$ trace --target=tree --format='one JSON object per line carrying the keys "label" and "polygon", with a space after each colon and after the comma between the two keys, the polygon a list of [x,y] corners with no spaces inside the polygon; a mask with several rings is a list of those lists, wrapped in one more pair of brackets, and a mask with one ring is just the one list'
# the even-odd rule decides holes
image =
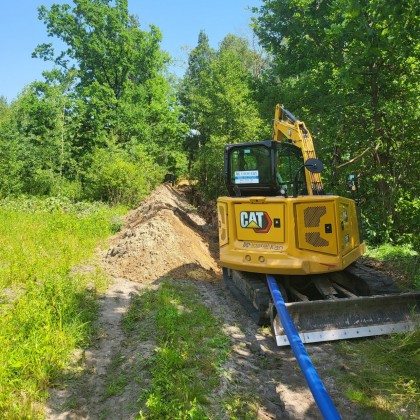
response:
{"label": "tree", "polygon": [[208,198],[214,198],[223,191],[223,149],[225,144],[260,139],[263,134],[262,121],[259,116],[256,103],[253,98],[253,52],[249,49],[247,40],[233,35],[227,35],[222,42],[217,52],[209,54],[207,46],[209,40],[200,33],[199,42],[201,42],[199,51],[194,49],[189,61],[191,66],[187,71],[184,81],[184,96],[180,96],[183,104],[190,113],[191,105],[194,110],[194,118],[188,120],[198,124],[193,126],[200,141],[194,169],[195,176],[199,179],[200,188]]}
{"label": "tree", "polygon": [[270,0],[263,3],[254,22],[255,30],[262,43],[272,53],[279,84],[277,88],[295,113],[307,122],[318,139],[322,138],[321,154],[339,166],[354,156],[363,156],[353,168],[363,176],[368,200],[365,222],[370,239],[379,241],[401,238],[411,233],[399,206],[400,200],[413,202],[419,191],[414,181],[420,174],[414,160],[419,158],[416,144],[420,138],[417,127],[420,114],[415,104],[419,101],[420,7],[416,0],[406,0],[402,2],[373,0],[320,0]]}
{"label": "tree", "polygon": [[8,104],[6,98],[2,97],[0,99],[0,198],[4,198],[14,192],[20,192],[22,189],[21,175],[22,167],[22,162],[21,157],[22,153],[22,149],[19,144],[19,139],[14,129],[13,112],[13,106]]}
{"label": "tree", "polygon": [[[75,0],[73,8],[67,4],[53,4],[48,10],[45,6],[39,7],[39,17],[46,25],[48,34],[61,40],[67,48],[56,54],[51,43],[39,45],[34,52],[33,56],[53,61],[57,67],[45,83],[54,84],[59,78],[63,80],[72,75],[72,84],[67,93],[71,106],[65,111],[71,118],[71,154],[69,161],[73,162],[82,182],[89,182],[85,176],[97,157],[108,163],[127,159],[127,164],[132,164],[130,153],[140,145],[150,154],[155,163],[170,170],[184,166],[185,158],[180,154],[181,140],[185,134],[186,126],[179,119],[179,108],[174,91],[164,74],[169,57],[160,50],[161,34],[157,27],[151,26],[149,31],[142,31],[137,18],[129,14],[127,0]],[[107,149],[109,154],[116,154],[115,158],[102,159],[101,149]]]}
{"label": "tree", "polygon": [[0,96],[0,123],[8,118],[9,112],[9,106],[7,100],[4,96]]}
{"label": "tree", "polygon": [[89,87],[95,82],[110,89],[117,100],[121,98],[130,83],[141,85],[155,76],[162,68],[167,58],[160,50],[161,34],[157,27],[151,26],[150,32],[140,31],[138,19],[128,13],[128,0],[75,0],[73,10],[68,4],[53,4],[49,10],[44,6],[39,7],[39,17],[47,26],[48,35],[57,37],[66,44],[67,49],[54,56],[54,50],[51,44],[40,44],[33,54],[46,60],[53,60],[57,66],[66,69],[77,67],[79,71],[79,87]]}
{"label": "tree", "polygon": [[22,192],[36,194],[60,194],[65,182],[65,178],[70,179],[74,174],[70,173],[72,148],[71,137],[69,133],[71,103],[67,95],[71,80],[60,79],[54,81],[54,71],[47,75],[49,82],[35,82],[29,85],[12,105],[8,108],[7,117],[0,125],[0,141],[3,155],[1,160],[6,179],[13,173],[13,188],[6,187],[12,181],[3,179],[3,194]]}
{"label": "tree", "polygon": [[181,83],[180,83],[178,95],[183,108],[182,119],[190,128],[189,135],[185,138],[184,147],[188,154],[188,172],[191,172],[192,165],[197,155],[199,148],[209,141],[209,131],[205,125],[205,117],[208,113],[208,102],[203,92],[206,81],[211,76],[210,71],[210,67],[215,55],[215,51],[210,47],[208,38],[203,30],[199,33],[197,46],[191,52],[188,59],[188,67]]}
{"label": "tree", "polygon": [[133,122],[129,118],[132,114],[120,116],[122,111],[126,111],[128,107],[121,107],[121,102],[136,99],[138,103],[130,103],[136,107],[147,107],[152,94],[147,88],[163,69],[167,58],[160,49],[161,34],[157,27],[151,26],[150,32],[140,30],[138,20],[128,13],[128,4],[126,0],[75,0],[73,8],[66,4],[53,4],[49,10],[45,6],[39,7],[39,17],[47,26],[48,35],[56,37],[65,43],[67,49],[55,55],[52,44],[42,44],[37,47],[33,55],[48,60],[52,60],[64,72],[77,68],[76,90],[79,100],[78,108],[80,119],[80,134],[84,143],[91,143],[93,138],[100,141],[110,134],[117,137],[119,142],[127,142],[125,127],[121,127],[121,120],[129,124]]}
{"label": "tree", "polygon": [[[35,49],[34,56],[53,61],[64,73],[71,68],[77,69],[76,93],[79,99],[79,115],[83,116],[81,123],[81,131],[99,139],[110,134],[117,137],[118,142],[128,142],[134,134],[151,139],[146,127],[151,123],[148,118],[156,119],[156,107],[152,115],[147,112],[153,104],[159,101],[162,112],[159,123],[165,124],[164,112],[169,109],[163,106],[172,92],[167,80],[161,76],[169,57],[160,50],[161,34],[158,28],[152,25],[149,32],[141,30],[137,18],[129,14],[127,0],[75,0],[73,8],[66,4],[53,4],[49,10],[45,6],[39,7],[39,17],[47,25],[48,36],[55,36],[66,44],[67,49],[55,55],[52,44],[41,44]],[[133,131],[132,126],[137,127],[137,132]]]}

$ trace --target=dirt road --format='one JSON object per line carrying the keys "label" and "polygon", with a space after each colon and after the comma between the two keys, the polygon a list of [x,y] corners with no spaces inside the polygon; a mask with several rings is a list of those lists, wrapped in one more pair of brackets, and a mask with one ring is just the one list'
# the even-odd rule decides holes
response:
{"label": "dirt road", "polygon": [[[221,278],[221,271],[217,264],[217,228],[207,224],[194,208],[189,205],[183,194],[167,185],[162,185],[154,191],[146,202],[126,216],[123,229],[111,239],[109,249],[103,254],[102,265],[113,280],[113,284],[100,301],[99,336],[95,346],[79,356],[79,363],[83,365],[83,373],[74,377],[61,389],[53,389],[46,412],[49,419],[133,419],[139,411],[137,400],[141,391],[141,381],[135,377],[123,385],[123,391],[114,396],[109,390],[109,378],[127,377],[135,364],[137,373],[154,349],[153,336],[140,341],[127,339],[121,328],[121,318],[127,309],[130,301],[130,295],[146,287],[158,287],[158,280],[164,278],[193,282],[204,303],[210,307],[216,317],[222,320],[224,331],[231,338],[232,353],[223,370],[224,376],[216,397],[221,399],[233,390],[245,399],[252,395],[257,395],[259,403],[257,409],[259,419],[322,419],[290,349],[277,348],[269,330],[258,328],[225,287]],[[362,419],[370,417],[360,413],[356,407],[344,397],[338,389],[331,372],[343,367],[344,363],[335,353],[331,344],[311,345],[307,349],[342,417],[348,419]]]}

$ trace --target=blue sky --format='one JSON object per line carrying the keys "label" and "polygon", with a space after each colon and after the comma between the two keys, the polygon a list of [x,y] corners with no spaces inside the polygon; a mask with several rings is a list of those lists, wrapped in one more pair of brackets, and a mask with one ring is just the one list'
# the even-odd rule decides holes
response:
{"label": "blue sky", "polygon": [[[143,0],[129,0],[129,12],[138,16],[142,30],[148,30],[148,24],[154,24],[159,27],[163,34],[162,49],[168,52],[175,60],[176,65],[171,69],[177,74],[182,76],[188,56],[186,50],[196,47],[199,31],[204,30],[208,36],[212,47],[217,48],[221,40],[229,33],[251,38],[252,32],[249,25],[252,14],[248,8],[261,5],[261,0]],[[4,96],[10,101],[16,98],[25,86],[36,80],[42,80],[42,71],[50,69],[52,64],[31,58],[31,54],[37,45],[46,42],[51,42],[51,38],[47,38],[45,25],[38,20],[37,7],[44,5],[48,7],[54,3],[72,3],[72,0],[0,0],[0,96]]]}

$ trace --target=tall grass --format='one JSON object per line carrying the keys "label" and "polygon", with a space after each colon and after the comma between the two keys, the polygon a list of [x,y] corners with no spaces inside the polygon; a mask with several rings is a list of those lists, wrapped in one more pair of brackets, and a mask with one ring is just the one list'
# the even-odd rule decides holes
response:
{"label": "tall grass", "polygon": [[0,414],[7,418],[36,418],[42,415],[40,404],[47,396],[47,389],[59,378],[60,372],[68,366],[71,354],[76,347],[87,343],[91,332],[91,326],[97,311],[95,295],[98,287],[104,287],[105,282],[103,274],[96,268],[85,274],[72,268],[85,262],[92,257],[95,249],[101,241],[111,234],[115,225],[116,211],[101,205],[75,205],[55,199],[41,200],[35,198],[0,202],[0,389]]}
{"label": "tall grass", "polygon": [[351,400],[359,404],[370,411],[374,419],[420,418],[420,329],[409,333],[364,340],[357,342],[341,342],[337,344],[337,348],[346,358],[346,373],[339,372],[339,380],[346,396]]}
{"label": "tall grass", "polygon": [[366,256],[382,261],[386,267],[391,268],[396,274],[400,274],[397,279],[402,290],[407,289],[420,289],[420,254],[409,245],[402,246],[389,244],[384,244],[375,248],[368,248]]}

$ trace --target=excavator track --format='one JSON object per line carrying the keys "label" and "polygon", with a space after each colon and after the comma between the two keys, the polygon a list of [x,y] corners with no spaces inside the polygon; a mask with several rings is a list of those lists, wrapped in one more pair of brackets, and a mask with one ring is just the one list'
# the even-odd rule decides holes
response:
{"label": "excavator track", "polygon": [[242,305],[246,310],[252,319],[259,325],[268,325],[270,321],[269,302],[270,304],[271,296],[265,277],[265,275],[231,270],[224,268],[223,271],[225,284],[226,284],[234,296]]}
{"label": "excavator track", "polygon": [[342,285],[348,289],[353,290],[355,294],[364,296],[392,294],[399,293],[399,289],[393,279],[388,275],[382,272],[378,271],[359,262],[355,262],[345,269],[343,272],[331,273],[332,280]]}
{"label": "excavator track", "polygon": [[[420,292],[399,293],[397,286],[391,277],[368,266],[355,262],[343,271],[319,275],[303,276],[276,276],[276,280],[286,303],[287,308],[303,341],[308,343],[386,334],[411,330],[419,326]],[[224,269],[224,279],[228,287],[258,325],[271,325],[278,345],[281,346],[289,344],[272,302],[265,275]]]}

